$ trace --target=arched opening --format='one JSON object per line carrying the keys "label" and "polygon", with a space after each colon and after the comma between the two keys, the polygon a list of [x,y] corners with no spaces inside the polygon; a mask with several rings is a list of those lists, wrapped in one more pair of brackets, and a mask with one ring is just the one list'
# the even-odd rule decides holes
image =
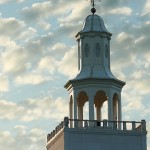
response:
{"label": "arched opening", "polygon": [[105,101],[103,104],[101,111],[102,115],[102,119],[101,117],[102,120],[107,119],[108,121],[108,101]]}
{"label": "arched opening", "polygon": [[113,119],[114,121],[118,121],[119,116],[117,115],[119,115],[118,112],[118,103],[119,99],[117,94],[115,93],[113,96]]}
{"label": "arched opening", "polygon": [[85,101],[83,112],[83,116],[85,120],[89,120],[89,105],[88,100],[86,103]]}
{"label": "arched opening", "polygon": [[102,108],[105,101],[107,101],[107,97],[105,92],[103,91],[98,91],[95,96],[94,98],[95,110],[95,119],[98,120],[102,120],[103,116],[102,115]]}
{"label": "arched opening", "polygon": [[83,91],[79,93],[77,101],[78,111],[78,118],[79,120],[83,120],[84,118],[83,114],[85,114],[84,111],[84,106],[87,101],[88,101],[88,97],[86,92]]}
{"label": "arched opening", "polygon": [[[69,111],[70,119],[73,119],[73,99],[71,94],[70,98],[69,107]],[[70,123],[70,127],[73,127],[73,122],[71,121]]]}

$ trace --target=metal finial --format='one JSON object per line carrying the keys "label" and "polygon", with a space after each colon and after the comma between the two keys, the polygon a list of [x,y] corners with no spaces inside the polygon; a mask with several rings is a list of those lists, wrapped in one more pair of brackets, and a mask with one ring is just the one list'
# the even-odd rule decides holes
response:
{"label": "metal finial", "polygon": [[101,2],[100,1],[102,0],[91,0],[91,3],[92,7],[91,11],[93,14],[93,16],[96,11],[95,6],[95,1]]}
{"label": "metal finial", "polygon": [[91,3],[94,9],[95,6],[95,0],[91,0]]}

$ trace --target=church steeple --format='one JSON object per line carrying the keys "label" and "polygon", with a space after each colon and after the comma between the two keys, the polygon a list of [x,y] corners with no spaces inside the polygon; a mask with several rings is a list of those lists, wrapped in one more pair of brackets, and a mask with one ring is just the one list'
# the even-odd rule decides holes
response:
{"label": "church steeple", "polygon": [[110,41],[112,34],[109,32],[107,30],[104,24],[103,20],[100,16],[93,14],[94,15],[89,15],[85,20],[82,30],[78,33],[76,37],[78,42],[78,68],[79,72],[77,78],[76,76],[77,79],[86,78],[115,78],[111,72],[110,69]]}
{"label": "church steeple", "polygon": [[[130,121],[122,121],[121,100],[121,92],[125,82],[119,80],[111,73],[110,66],[110,42],[112,34],[107,30],[103,21],[101,17],[95,14],[96,10],[94,7],[94,0],[91,0],[93,6],[92,10],[92,15],[89,15],[85,20],[82,30],[78,33],[76,37],[78,42],[78,73],[76,77],[68,81],[65,86],[69,94],[69,118],[65,116],[64,120],[47,136],[48,145],[47,143],[47,150],[85,150],[89,149],[100,150],[146,150],[146,123],[144,119],[140,122]],[[104,119],[101,111],[104,103],[107,101],[108,107],[108,118]],[[88,118],[84,119],[84,106],[87,102],[89,106],[88,114]]]}
{"label": "church steeple", "polygon": [[85,20],[82,29],[76,36],[78,43],[78,72],[77,76],[73,79],[68,81],[65,87],[68,91],[70,96],[70,119],[77,119],[84,120],[83,112],[85,103],[88,102],[89,104],[89,119],[92,120],[96,119],[97,120],[101,120],[101,109],[105,101],[109,102],[108,103],[108,120],[113,121],[121,121],[121,92],[122,88],[125,84],[125,82],[119,80],[111,73],[110,66],[110,42],[112,34],[106,29],[103,19],[99,16],[93,13],[93,14],[88,16]]}

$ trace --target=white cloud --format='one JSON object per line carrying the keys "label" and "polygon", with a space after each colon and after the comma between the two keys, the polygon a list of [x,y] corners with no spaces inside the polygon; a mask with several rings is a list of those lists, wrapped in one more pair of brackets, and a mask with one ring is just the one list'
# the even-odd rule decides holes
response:
{"label": "white cloud", "polygon": [[0,142],[0,149],[2,149],[9,150],[7,149],[16,150],[20,150],[18,149],[27,150],[25,149],[32,150],[34,149],[39,150],[44,149],[46,145],[46,134],[44,130],[37,128],[30,129],[21,125],[17,125],[13,130],[14,130],[14,134],[13,134],[8,131],[0,131],[0,137],[1,135]]}
{"label": "white cloud", "polygon": [[138,92],[142,94],[142,95],[149,94],[150,93],[149,82],[150,84],[150,79],[141,79],[140,82],[135,81],[137,82],[131,81],[130,83],[133,87],[134,85],[134,88],[138,90]]}
{"label": "white cloud", "polygon": [[0,100],[0,119],[4,119],[9,120],[15,119],[16,117],[20,117],[21,114],[19,113],[25,110],[24,109],[22,106],[18,106],[16,103],[10,102],[4,100]]}
{"label": "white cloud", "polygon": [[47,82],[53,79],[49,76],[47,76],[40,74],[35,73],[31,73],[29,74],[25,74],[21,76],[21,75],[16,77],[15,82],[18,84],[22,85],[26,84],[35,85],[41,84],[45,82]]}
{"label": "white cloud", "polygon": [[128,7],[124,7],[120,8],[116,8],[109,11],[108,12],[112,14],[123,15],[131,15],[132,11],[132,9]]}
{"label": "white cloud", "polygon": [[[8,18],[0,18],[0,33],[1,31],[0,39],[3,40],[1,39],[8,41],[8,40],[11,41],[15,42],[15,41],[17,42],[19,40],[23,40],[27,41],[27,39],[29,39],[35,35],[36,34],[36,30],[34,28],[30,27],[27,26],[24,21],[22,21],[12,17]],[[7,46],[7,43],[4,44]],[[22,43],[24,42],[19,41]],[[4,45],[3,43],[2,45]]]}
{"label": "white cloud", "polygon": [[[50,83],[50,88],[53,86],[50,80],[51,73],[61,79],[59,72],[71,78],[77,74],[77,48],[70,48],[75,39],[69,37],[73,36],[81,29],[83,21],[90,12],[90,2],[76,0],[78,1],[63,0],[57,2],[53,1],[44,1],[39,3],[35,0],[32,4],[26,0],[27,7],[23,9],[21,15],[14,9],[15,13],[21,18],[23,13],[25,20],[13,18],[0,18],[0,44],[1,52],[0,61],[2,73],[6,74],[0,77],[0,91],[3,92],[13,89],[16,83],[21,86],[16,87],[22,89],[22,85],[28,84],[29,90],[32,90],[32,85],[37,85],[46,81]],[[131,16],[133,11],[128,5],[127,0],[115,0],[111,1],[104,1],[98,10],[99,4],[96,5],[98,14],[102,15],[107,24],[111,26],[114,34],[111,47],[113,53],[111,58],[112,60],[112,72],[116,74],[118,78],[128,82],[125,89],[125,95],[123,92],[123,111],[126,119],[131,120],[138,116],[135,114],[140,114],[144,117],[149,115],[149,111],[144,107],[147,107],[149,103],[145,104],[145,97],[149,96],[149,70],[150,64],[149,41],[149,21],[147,16]],[[38,119],[40,121],[54,119],[61,120],[68,111],[68,104],[64,99],[60,98],[53,99],[48,97],[35,99],[29,99],[20,103],[16,103],[18,96],[15,92],[13,95],[16,99],[12,101],[0,100],[0,117],[1,121],[9,120],[10,125],[15,120],[16,124],[21,121],[26,124],[31,123],[32,126]],[[43,142],[46,136],[41,129],[33,129],[31,132],[28,128],[21,125],[22,126],[16,126],[13,135],[17,133],[16,137],[12,136],[10,132],[6,131],[0,133],[1,137],[0,142],[0,149],[8,149],[17,150],[19,149],[40,150],[45,148],[45,143]],[[149,14],[149,0],[147,0],[144,9],[145,14]],[[23,2],[23,0],[1,0],[0,4],[8,2]],[[37,97],[40,92],[41,86],[36,86],[37,90]],[[6,13],[8,17],[10,13],[13,17],[13,14],[11,10]],[[7,81],[13,79],[14,82],[9,85],[9,81]],[[1,10],[2,14],[0,17],[4,17],[5,13]],[[138,15],[140,10],[134,10]],[[22,9],[18,4],[17,8],[21,10]],[[54,33],[48,33],[50,29]],[[12,77],[12,73],[18,76]],[[12,91],[11,90],[9,96],[12,96]],[[28,95],[25,89],[24,94]],[[57,85],[53,89],[58,89]],[[19,97],[24,95],[19,93]],[[115,17],[118,21],[114,21]],[[61,87],[61,80],[59,84]]]}
{"label": "white cloud", "polygon": [[22,121],[26,121],[28,122],[33,120],[42,119],[40,118],[51,119],[62,120],[66,113],[67,115],[68,113],[68,108],[67,104],[69,104],[60,97],[55,100],[51,100],[53,99],[46,97],[42,99],[37,100],[39,99],[31,99],[27,101],[24,103],[27,109],[26,114],[24,114],[24,117],[23,115],[21,119]]}
{"label": "white cloud", "polygon": [[39,65],[38,65],[40,70],[47,70],[52,74],[56,71],[58,62],[59,61],[55,60],[56,59],[51,56],[47,56],[43,58],[42,58],[39,63]]}
{"label": "white cloud", "polygon": [[2,4],[10,2],[16,2],[20,3],[26,1],[24,0],[14,0],[16,1],[12,0],[0,0],[0,4]]}
{"label": "white cloud", "polygon": [[19,73],[25,71],[27,67],[28,66],[26,62],[27,56],[27,55],[24,49],[15,49],[17,50],[12,50],[6,51],[1,54],[1,62],[3,66],[2,65],[3,69],[3,72],[8,73]]}
{"label": "white cloud", "polygon": [[[30,22],[35,23],[47,30],[48,28],[49,30],[51,26],[50,24],[47,20],[52,17],[54,16],[60,24],[61,26],[64,25],[74,25],[74,26],[80,23],[81,15],[80,15],[81,13],[86,15],[86,7],[90,4],[85,1],[60,1],[57,3],[56,3],[52,1],[45,1],[47,2],[35,3],[30,7],[27,7],[23,8],[22,13],[24,17],[27,22]],[[34,19],[34,22],[33,21]]]}
{"label": "white cloud", "polygon": [[150,68],[150,58],[149,60],[150,56],[150,52],[149,52],[144,55],[144,56],[147,62],[148,68]]}
{"label": "white cloud", "polygon": [[18,3],[21,3],[25,1],[26,0],[17,0]]}
{"label": "white cloud", "polygon": [[18,48],[18,47],[15,41],[12,40],[8,37],[0,36],[0,47],[8,49],[13,49]]}
{"label": "white cloud", "polygon": [[25,23],[22,21],[18,20],[15,18],[0,18],[0,29],[1,35],[14,37],[15,34],[17,36],[14,38],[18,37],[19,34],[20,36],[20,31],[25,27]]}
{"label": "white cloud", "polygon": [[63,58],[59,63],[58,69],[60,73],[61,73],[70,77],[72,77],[76,75],[77,73],[77,49],[76,47],[72,47],[68,52],[67,51]]}
{"label": "white cloud", "polygon": [[51,14],[51,13],[48,11],[53,10],[52,2],[48,2],[48,1],[46,2],[39,3],[35,3],[30,7],[32,8],[27,7],[23,8],[22,13],[24,17],[27,22],[33,22],[37,24],[42,28],[40,29],[44,29],[46,30],[50,29],[51,25],[50,23],[45,20],[52,15]]}
{"label": "white cloud", "polygon": [[2,50],[1,55],[1,59],[2,69],[4,73],[18,73],[22,72],[26,70],[28,66],[28,58],[29,58],[32,51],[31,50],[29,55],[29,51],[30,50],[26,51],[23,45],[26,44],[24,45],[28,44],[26,42],[32,38],[33,38],[36,32],[36,30],[30,27],[27,27],[23,21],[18,20],[15,18],[0,18],[0,33],[1,31],[0,40],[0,47]]}
{"label": "white cloud", "polygon": [[133,36],[125,32],[122,32],[118,34],[116,38],[117,42],[127,43],[128,42],[132,40]]}
{"label": "white cloud", "polygon": [[63,43],[57,43],[52,47],[52,51],[53,49],[54,51],[59,50],[66,49],[66,45]]}
{"label": "white cloud", "polygon": [[147,0],[144,7],[143,12],[145,14],[150,13],[150,0]]}
{"label": "white cloud", "polygon": [[[147,76],[149,76],[149,73],[145,72],[147,71],[141,70],[137,70],[139,71],[134,70],[134,71],[131,75],[131,77],[137,80],[137,79],[141,79],[141,80]],[[145,77],[145,75],[146,75],[146,76]]]}
{"label": "white cloud", "polygon": [[[134,100],[130,102],[125,106],[124,105],[123,110],[125,113],[131,111],[136,111],[134,110],[138,111],[137,110],[139,111],[144,110],[144,105],[140,102],[142,101],[138,101],[136,98],[136,101]],[[135,98],[134,97],[134,99],[135,99]]]}
{"label": "white cloud", "polygon": [[12,1],[10,0],[0,0],[0,4],[6,3]]}
{"label": "white cloud", "polygon": [[2,75],[0,75],[0,92],[5,92],[9,91],[9,81],[7,77]]}
{"label": "white cloud", "polygon": [[69,10],[68,8],[65,8],[65,11],[63,11],[67,13],[63,15],[65,16],[61,16],[58,20],[59,21],[61,26],[66,25],[72,25],[70,24],[75,25],[80,24],[81,26],[80,18],[81,20],[81,14],[82,12],[82,17],[87,14],[86,13],[85,11],[88,6],[88,3],[85,1],[78,1],[77,3],[73,3],[69,6]]}
{"label": "white cloud", "polygon": [[43,97],[45,98],[37,99],[29,99],[21,103],[17,103],[11,102],[4,100],[0,100],[0,119],[7,120],[18,120],[26,122],[30,122],[34,120],[45,119],[54,119],[59,120],[63,119],[64,116],[68,114],[68,103],[65,101],[60,97],[59,97],[55,100],[49,97]]}

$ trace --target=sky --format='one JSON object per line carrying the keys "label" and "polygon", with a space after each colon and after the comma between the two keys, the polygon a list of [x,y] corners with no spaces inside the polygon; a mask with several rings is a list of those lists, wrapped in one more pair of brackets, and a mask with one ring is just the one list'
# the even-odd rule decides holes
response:
{"label": "sky", "polygon": [[[75,36],[82,28],[85,18],[92,13],[90,11],[91,8],[90,1],[81,0],[0,0],[0,138],[0,149],[10,150],[46,150],[46,136],[63,120],[64,116],[68,116],[69,108],[68,104],[69,98],[67,91],[64,88],[65,83],[70,79],[74,78],[77,74],[77,44]],[[97,14],[101,16],[105,23],[107,30],[113,34],[111,41],[111,70],[118,79],[127,82],[122,91],[122,116],[123,120],[136,121],[146,120],[147,124],[147,129],[150,133],[150,55],[150,0],[102,0],[101,3],[96,3]],[[148,132],[147,139],[148,150],[150,150],[150,135]]]}

